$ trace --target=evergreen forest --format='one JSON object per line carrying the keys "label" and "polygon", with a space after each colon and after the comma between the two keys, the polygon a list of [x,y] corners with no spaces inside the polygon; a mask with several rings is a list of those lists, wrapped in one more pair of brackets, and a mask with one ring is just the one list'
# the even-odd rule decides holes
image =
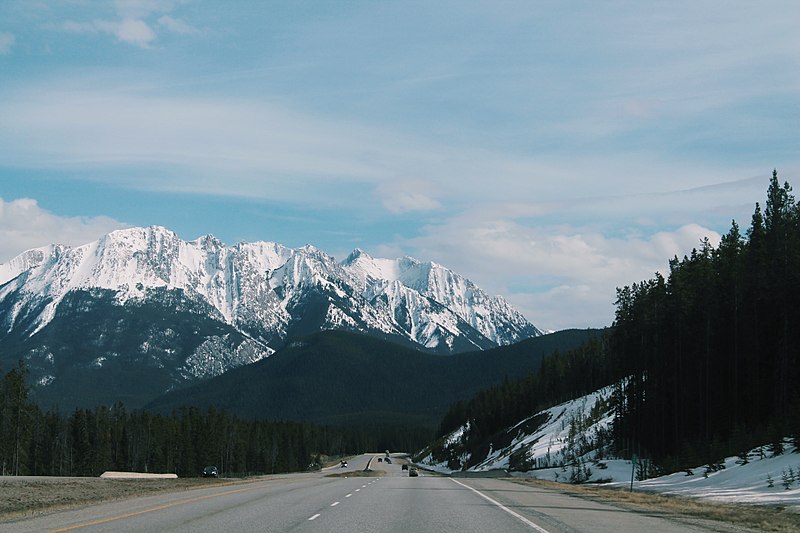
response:
{"label": "evergreen forest", "polygon": [[271,473],[305,470],[319,463],[321,456],[339,456],[379,450],[417,450],[430,442],[442,414],[455,399],[466,397],[490,383],[500,382],[504,375],[520,375],[537,366],[541,357],[557,348],[577,346],[598,333],[594,330],[572,330],[539,337],[511,346],[451,357],[428,354],[361,334],[331,331],[304,337],[265,360],[227,372],[196,387],[175,391],[142,409],[128,410],[121,402],[64,412],[55,407],[44,411],[29,383],[28,368],[20,361],[0,382],[0,473],[37,475],[94,476],[108,470],[176,473],[180,476],[198,476],[205,465],[216,465],[224,475]]}
{"label": "evergreen forest", "polygon": [[202,411],[193,407],[179,408],[169,415],[154,414],[143,410],[127,411],[122,403],[90,409],[78,408],[68,415],[55,410],[43,411],[29,397],[25,365],[20,362],[0,380],[0,467],[4,475],[97,476],[107,470],[166,473],[175,473],[182,477],[199,476],[206,465],[216,465],[222,476],[290,472],[319,468],[323,453],[338,456],[381,448],[380,436],[366,431],[345,431],[306,423],[245,420],[214,408]]}
{"label": "evergreen forest", "polygon": [[782,453],[783,437],[791,436],[800,441],[800,276],[800,208],[787,181],[781,185],[775,170],[770,181],[764,209],[756,202],[750,226],[743,233],[736,221],[715,247],[706,238],[684,258],[671,258],[667,277],[657,272],[653,278],[617,289],[615,322],[602,338],[591,340],[582,347],[544,357],[539,371],[482,391],[470,400],[455,403],[443,419],[437,434],[441,437],[469,421],[471,449],[483,449],[498,433],[540,410],[615,383],[611,404],[614,411],[613,436],[615,452],[622,457],[649,457],[659,470],[672,471],[715,461],[769,443],[773,453]]}
{"label": "evergreen forest", "polygon": [[715,248],[706,240],[688,256],[669,261],[669,274],[617,289],[616,318],[608,347],[618,375],[625,374],[616,396],[615,440],[622,453],[646,453],[669,469],[687,464],[713,460],[769,442],[779,454],[783,436],[800,437],[800,330],[797,326],[800,310],[800,208],[787,181],[781,185],[774,170],[768,189],[764,211],[757,202],[749,228],[743,234],[735,220]]}

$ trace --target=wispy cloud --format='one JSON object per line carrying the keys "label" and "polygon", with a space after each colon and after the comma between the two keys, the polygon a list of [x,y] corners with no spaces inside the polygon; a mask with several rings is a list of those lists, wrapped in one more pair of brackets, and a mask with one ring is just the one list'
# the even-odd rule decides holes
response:
{"label": "wispy cloud", "polygon": [[128,44],[145,49],[151,48],[158,39],[156,25],[173,33],[182,35],[197,34],[202,33],[190,24],[169,14],[179,5],[186,2],[167,0],[116,0],[113,4],[114,18],[94,18],[89,21],[66,20],[60,27],[65,31],[80,33],[102,33],[112,35],[120,42]]}
{"label": "wispy cloud", "polygon": [[182,20],[174,18],[165,14],[164,16],[159,17],[158,22],[160,25],[172,32],[177,34],[188,35],[198,34],[202,31]]}
{"label": "wispy cloud", "polygon": [[63,30],[79,33],[97,33],[99,32],[114,35],[118,41],[140,47],[145,49],[150,48],[152,44],[157,38],[156,34],[153,30],[147,23],[140,19],[133,19],[129,18],[118,21],[106,20],[94,20],[90,22],[85,22],[65,21],[62,26]]}
{"label": "wispy cloud", "polygon": [[6,55],[10,53],[14,45],[15,45],[16,39],[14,35],[10,33],[6,32],[0,32],[0,55]]}
{"label": "wispy cloud", "polygon": [[187,3],[187,0],[114,0],[115,9],[124,17],[145,18],[154,14],[167,13],[172,11],[181,4]]}
{"label": "wispy cloud", "polygon": [[[576,203],[580,200],[611,196],[625,190],[625,195],[661,192],[727,181],[728,168],[708,168],[661,160],[652,153],[582,157],[578,160],[514,155],[498,151],[465,149],[444,144],[432,144],[388,129],[307,113],[267,101],[204,97],[174,96],[118,86],[99,88],[96,80],[89,76],[82,86],[68,80],[52,80],[40,87],[28,86],[22,92],[7,92],[0,103],[5,128],[0,129],[1,153],[31,167],[84,169],[117,168],[119,175],[108,180],[118,183],[134,170],[136,187],[295,201],[317,196],[321,186],[327,191],[348,183],[364,186],[364,196],[351,200],[359,202],[375,194],[387,210],[397,213],[417,210],[458,209],[474,201],[507,203],[509,198],[541,207],[546,202]],[[159,175],[146,176],[143,170],[159,166]],[[648,179],[630,179],[638,175]]]}
{"label": "wispy cloud", "polygon": [[410,179],[412,180],[392,180],[379,184],[376,188],[376,193],[385,209],[391,213],[398,214],[415,211],[430,211],[440,209],[443,205],[434,198],[435,194],[435,185],[429,181]]}

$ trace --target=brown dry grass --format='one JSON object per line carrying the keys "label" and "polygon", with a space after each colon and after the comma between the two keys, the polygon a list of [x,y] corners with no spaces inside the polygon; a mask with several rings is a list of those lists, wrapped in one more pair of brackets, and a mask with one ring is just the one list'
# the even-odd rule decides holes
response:
{"label": "brown dry grass", "polygon": [[542,480],[519,478],[513,478],[512,481],[523,484],[533,484],[573,495],[611,504],[639,512],[654,513],[677,520],[701,521],[710,520],[765,532],[786,533],[797,533],[800,529],[800,513],[780,506],[737,505],[713,502],[705,500],[638,491],[633,492],[599,485],[569,485]]}
{"label": "brown dry grass", "polygon": [[167,479],[128,479],[25,477],[27,478],[0,478],[0,522],[44,512],[57,510],[106,501],[164,492],[173,492],[226,483],[226,480],[195,478]]}

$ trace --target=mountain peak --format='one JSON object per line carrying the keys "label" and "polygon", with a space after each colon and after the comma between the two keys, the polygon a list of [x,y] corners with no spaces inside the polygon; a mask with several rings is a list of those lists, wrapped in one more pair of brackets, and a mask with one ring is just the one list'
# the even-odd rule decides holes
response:
{"label": "mountain peak", "polygon": [[195,241],[200,245],[207,248],[212,248],[216,249],[224,247],[225,245],[223,242],[212,234],[208,234],[199,238]]}
{"label": "mountain peak", "polygon": [[[392,335],[432,348],[452,350],[457,338],[469,338],[468,344],[475,348],[511,343],[541,333],[500,297],[490,297],[469,280],[436,263],[420,261],[408,256],[398,259],[376,259],[357,247],[341,264],[325,252],[310,244],[294,249],[270,242],[245,243],[229,246],[210,234],[193,241],[184,241],[174,232],[161,226],[119,229],[94,242],[75,248],[53,246],[29,251],[0,267],[0,283],[12,283],[0,292],[0,305],[5,296],[16,294],[33,302],[48,302],[35,320],[38,331],[52,319],[62,299],[72,291],[100,289],[110,291],[119,306],[131,300],[141,302],[158,293],[176,291],[213,311],[214,316],[250,336],[281,341],[310,316],[308,309],[300,309],[313,303],[316,329],[346,329]],[[12,325],[16,316],[0,317]]]}
{"label": "mountain peak", "polygon": [[60,245],[51,244],[46,246],[28,250],[16,256],[6,263],[0,264],[0,286],[15,278],[22,273],[39,266],[46,262],[52,257],[58,255],[67,247]]}
{"label": "mountain peak", "polygon": [[362,258],[369,260],[373,258],[369,254],[360,248],[356,248],[341,262],[342,266],[349,266],[357,262]]}

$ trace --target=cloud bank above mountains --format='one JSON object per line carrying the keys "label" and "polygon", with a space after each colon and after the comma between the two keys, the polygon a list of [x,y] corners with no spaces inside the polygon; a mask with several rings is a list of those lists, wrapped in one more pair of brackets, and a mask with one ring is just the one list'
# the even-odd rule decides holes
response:
{"label": "cloud bank above mountains", "polygon": [[25,212],[37,223],[26,229],[3,216],[0,262],[26,247],[91,240],[117,226],[163,224],[189,240],[211,232],[227,242],[270,240],[297,247],[309,242],[341,258],[356,246],[383,258],[408,255],[445,264],[493,293],[504,295],[535,323],[547,328],[608,325],[613,318],[614,287],[646,278],[708,237],[713,243],[734,219],[746,227],[756,201],[762,201],[772,168],[791,183],[800,170],[800,36],[792,23],[800,17],[800,6],[793,2],[729,2],[725,9],[689,1],[655,6],[508,2],[302,3],[264,2],[233,10],[205,0],[134,0],[36,3],[11,0],[0,5],[0,117],[0,193],[6,212]]}

